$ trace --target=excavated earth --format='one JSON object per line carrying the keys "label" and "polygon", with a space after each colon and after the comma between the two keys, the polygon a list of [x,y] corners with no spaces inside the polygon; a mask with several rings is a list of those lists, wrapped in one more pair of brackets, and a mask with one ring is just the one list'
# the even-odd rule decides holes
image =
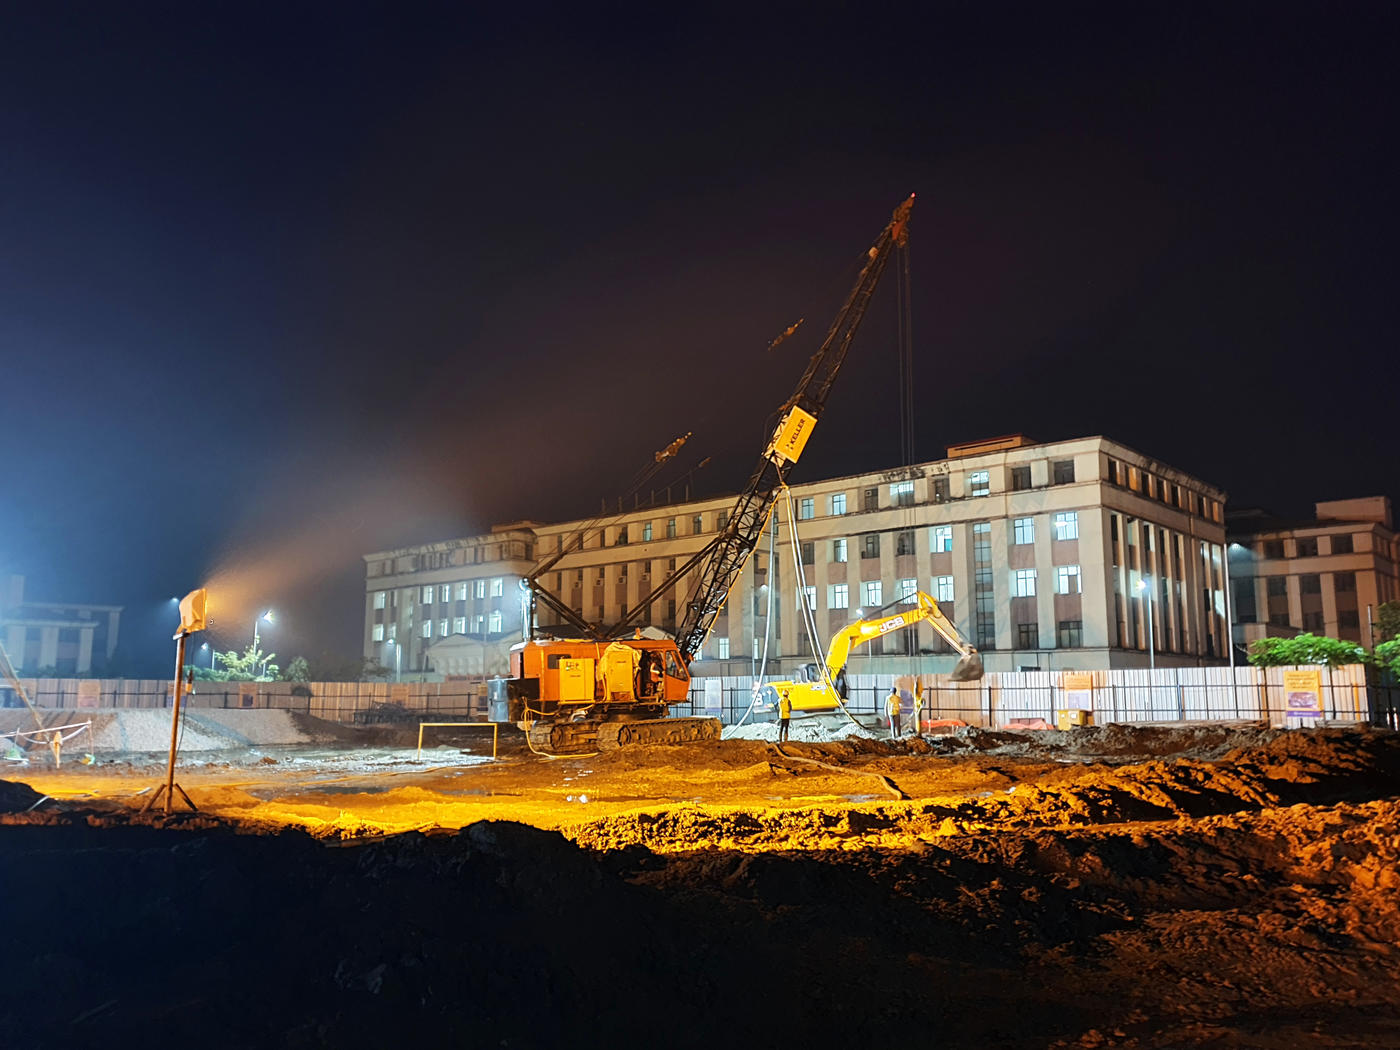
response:
{"label": "excavated earth", "polygon": [[1009,733],[968,730],[929,741],[840,740],[783,746],[747,739],[544,761],[511,736],[491,762],[489,733],[445,738],[418,760],[403,729],[317,747],[246,749],[180,765],[179,780],[201,810],[169,816],[139,812],[164,770],[157,754],[115,754],[56,770],[35,759],[0,783],[0,951],[7,962],[0,1025],[5,1046],[705,1046],[874,1045],[884,1047],[1400,1047],[1400,736],[1361,728],[1282,731],[1247,725]]}

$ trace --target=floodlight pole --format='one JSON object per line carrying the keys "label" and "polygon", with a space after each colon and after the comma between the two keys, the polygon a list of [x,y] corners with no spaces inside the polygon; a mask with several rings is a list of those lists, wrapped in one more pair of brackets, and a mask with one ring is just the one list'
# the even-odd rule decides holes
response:
{"label": "floodlight pole", "polygon": [[165,780],[141,809],[143,813],[165,798],[165,815],[169,816],[177,790],[190,809],[197,812],[197,806],[190,801],[181,785],[175,783],[175,754],[179,747],[179,702],[185,691],[185,640],[193,631],[205,629],[204,605],[207,598],[206,590],[200,589],[189,593],[181,603],[181,628],[175,635],[175,691],[172,695],[171,708],[171,754],[165,768]]}

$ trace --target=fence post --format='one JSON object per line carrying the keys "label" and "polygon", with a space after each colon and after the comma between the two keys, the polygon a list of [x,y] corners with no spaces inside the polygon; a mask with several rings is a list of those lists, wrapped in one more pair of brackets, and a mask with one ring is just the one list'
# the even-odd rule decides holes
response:
{"label": "fence post", "polygon": [[1185,721],[1185,705],[1183,688],[1181,680],[1180,668],[1176,668],[1175,673],[1178,702],[1178,721]]}

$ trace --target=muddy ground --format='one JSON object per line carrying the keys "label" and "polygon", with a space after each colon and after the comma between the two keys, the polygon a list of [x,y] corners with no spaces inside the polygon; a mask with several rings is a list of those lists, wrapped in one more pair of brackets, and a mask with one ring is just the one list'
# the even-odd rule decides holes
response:
{"label": "muddy ground", "polygon": [[268,748],[182,762],[178,777],[201,811],[167,817],[137,812],[164,771],[159,755],[98,756],[93,765],[10,770],[0,806],[0,945],[7,971],[0,1021],[5,1046],[386,1046],[712,1045],[838,1045],[978,1047],[1400,1047],[1400,736],[1351,728],[1287,732],[1242,725],[1167,729],[1112,727],[1028,734],[973,732],[929,742],[850,741],[786,746],[740,741],[546,761],[508,734],[492,763],[489,731],[441,739],[418,760],[403,730],[303,748]]}

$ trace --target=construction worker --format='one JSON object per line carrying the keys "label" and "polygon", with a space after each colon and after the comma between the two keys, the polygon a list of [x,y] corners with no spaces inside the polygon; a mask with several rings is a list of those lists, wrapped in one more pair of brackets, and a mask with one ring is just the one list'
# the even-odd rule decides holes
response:
{"label": "construction worker", "polygon": [[789,723],[791,712],[791,699],[787,692],[781,692],[778,703],[779,725],[779,743],[788,741]]}
{"label": "construction worker", "polygon": [[886,699],[885,710],[890,726],[891,738],[899,736],[902,730],[902,702],[897,689],[892,686],[891,691]]}
{"label": "construction worker", "polygon": [[922,685],[916,685],[914,694],[913,705],[913,712],[912,731],[914,735],[921,735],[922,728],[921,716],[921,712],[923,704]]}

